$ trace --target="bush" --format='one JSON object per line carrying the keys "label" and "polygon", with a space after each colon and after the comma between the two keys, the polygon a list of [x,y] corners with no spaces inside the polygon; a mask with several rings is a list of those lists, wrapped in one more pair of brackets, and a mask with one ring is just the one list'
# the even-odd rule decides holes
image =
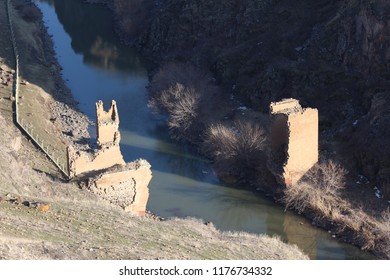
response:
{"label": "bush", "polygon": [[199,142],[202,131],[207,125],[222,105],[218,89],[206,75],[190,64],[178,63],[168,63],[161,68],[154,76],[150,88],[150,93],[149,106],[157,113],[168,115],[168,126],[173,137],[180,140],[187,140],[191,142]]}
{"label": "bush", "polygon": [[321,194],[317,189],[305,182],[301,182],[293,186],[285,189],[284,194],[283,201],[286,206],[286,209],[293,209],[299,213],[303,212],[311,206],[315,201],[316,205],[321,204],[323,196]]}
{"label": "bush", "polygon": [[300,213],[308,209],[315,209],[317,212],[332,215],[335,217],[339,214],[339,211],[332,207],[332,203],[339,193],[339,191],[345,187],[345,183],[347,172],[347,170],[330,160],[326,163],[318,163],[304,175],[304,177],[295,185],[285,189],[283,201],[286,205],[286,208],[290,208],[294,209]]}
{"label": "bush", "polygon": [[317,164],[311,169],[306,173],[302,180],[313,186],[322,190],[327,194],[335,195],[339,194],[340,190],[345,187],[346,180],[347,170],[338,164],[331,160],[326,163],[321,163]]}
{"label": "bush", "polygon": [[189,137],[194,133],[196,122],[197,114],[198,116],[200,95],[196,93],[193,88],[188,88],[181,84],[177,83],[176,84],[163,91],[160,95],[156,96],[150,100],[149,105],[157,111],[161,113],[167,113],[169,117],[168,126],[173,137],[177,139],[181,139]]}
{"label": "bush", "polygon": [[285,189],[285,195],[283,199],[287,208],[295,209],[298,213],[306,212],[317,222],[323,225],[332,224],[332,231],[338,235],[345,234],[352,237],[353,243],[359,246],[364,250],[371,250],[388,259],[390,258],[390,214],[389,210],[383,212],[379,219],[374,218],[373,216],[368,214],[361,208],[355,208],[346,200],[334,195],[333,191],[329,192],[326,188],[319,188],[304,181],[302,181],[292,187]]}
{"label": "bush", "polygon": [[255,176],[256,170],[260,162],[265,161],[264,148],[265,150],[266,137],[264,129],[257,124],[242,121],[240,122],[236,122],[231,128],[221,124],[211,125],[205,134],[204,141],[202,145],[202,149],[205,154],[213,160],[215,167],[219,173],[241,177],[252,178]]}
{"label": "bush", "polygon": [[380,251],[384,254],[387,259],[390,259],[390,210],[388,207],[387,210],[382,212],[381,218],[381,222],[378,228],[379,230],[378,236],[383,236],[383,240],[381,244],[382,247]]}

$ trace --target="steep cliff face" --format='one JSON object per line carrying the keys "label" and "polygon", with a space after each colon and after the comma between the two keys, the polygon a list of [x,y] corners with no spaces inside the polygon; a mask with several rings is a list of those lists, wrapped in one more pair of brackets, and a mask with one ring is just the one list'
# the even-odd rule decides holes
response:
{"label": "steep cliff face", "polygon": [[[353,69],[365,74],[371,74],[382,70],[387,67],[390,58],[389,39],[390,4],[387,0],[363,1],[352,0],[346,1],[331,0],[310,1],[264,0],[260,1],[248,0],[233,0],[219,1],[201,0],[197,1],[181,0],[113,0],[104,2],[109,2],[117,17],[120,29],[129,41],[137,42],[142,49],[158,58],[166,57],[175,58],[180,52],[193,56],[196,50],[225,57],[235,56],[236,53],[241,53],[241,58],[247,58],[242,64],[253,64],[257,61],[248,61],[251,55],[263,53],[261,64],[272,62],[276,57],[297,60],[302,51],[306,51],[303,56],[318,61],[319,59],[344,66],[348,69]],[[218,62],[223,57],[214,57]],[[196,59],[204,57],[202,52]]]}
{"label": "steep cliff face", "polygon": [[[319,108],[321,140],[335,143],[345,150],[349,147],[346,158],[357,159],[356,170],[369,178],[372,183],[386,189],[383,176],[390,166],[388,160],[377,160],[388,155],[389,145],[384,145],[387,139],[384,135],[389,134],[388,115],[388,106],[379,106],[375,104],[388,104],[390,50],[390,2],[385,0],[347,0],[292,1],[284,0],[233,0],[219,1],[201,0],[197,1],[183,0],[136,0],[130,1],[112,0],[111,4],[116,16],[123,39],[136,45],[145,53],[154,57],[159,61],[189,61],[201,68],[211,70],[219,84],[229,97],[231,93],[253,109],[266,112],[270,102],[289,97],[300,99],[302,105]],[[365,145],[363,139],[376,139]]]}
{"label": "steep cliff face", "polygon": [[372,180],[382,193],[378,193],[378,197],[383,196],[390,199],[390,112],[390,91],[376,93],[372,99],[372,100],[369,112],[359,120],[356,131],[352,135],[350,144],[353,148],[355,159],[361,172]]}
{"label": "steep cliff face", "polygon": [[358,71],[367,76],[371,74],[383,76],[385,70],[389,68],[390,54],[390,42],[389,38],[390,32],[389,28],[390,20],[390,3],[385,0],[378,0],[374,1],[351,1],[340,10],[339,15],[335,15],[333,26],[327,30],[334,34],[332,39],[326,47],[335,54],[346,68]]}
{"label": "steep cliff face", "polygon": [[[212,69],[221,84],[230,87],[234,85],[235,93],[254,106],[266,111],[269,102],[285,97],[297,97],[318,106],[336,93],[343,100],[347,91],[351,91],[353,95],[362,94],[367,87],[366,82],[386,77],[385,70],[387,69],[390,54],[389,45],[389,3],[383,0],[373,1],[309,1],[265,0],[261,1],[247,0],[208,1],[170,0],[161,1],[141,0],[126,1],[120,0],[112,0],[112,6],[117,16],[121,32],[126,40],[136,43],[144,52],[160,60],[190,60],[196,64]],[[370,103],[362,103],[355,100],[352,105],[367,111]],[[336,116],[344,118],[341,106],[332,106],[338,109]],[[334,116],[334,110],[330,110],[328,116]]]}

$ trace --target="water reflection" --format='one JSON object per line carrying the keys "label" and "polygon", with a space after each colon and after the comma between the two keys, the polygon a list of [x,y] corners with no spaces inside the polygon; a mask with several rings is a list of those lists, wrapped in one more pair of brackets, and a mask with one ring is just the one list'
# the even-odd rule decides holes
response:
{"label": "water reflection", "polygon": [[297,216],[289,212],[287,212],[284,217],[283,228],[288,242],[294,244],[298,245],[306,254],[308,254],[311,259],[317,259],[317,250],[316,241],[319,231],[311,226],[307,220],[301,218],[297,218]]}
{"label": "water reflection", "polygon": [[79,53],[83,54],[83,61],[89,65],[99,69],[112,71],[129,72],[133,75],[145,75],[145,62],[135,51],[117,43],[118,41],[113,31],[113,21],[110,16],[108,10],[104,9],[92,9],[88,8],[89,4],[84,3],[84,1],[76,0],[43,0],[40,2],[45,2],[54,7],[55,11],[67,34],[72,38],[71,45],[75,53]]}
{"label": "water reflection", "polygon": [[117,102],[121,121],[120,126],[122,137],[121,148],[126,162],[138,158],[145,158],[152,164],[153,178],[150,185],[150,198],[148,204],[150,210],[163,217],[190,216],[213,222],[217,228],[234,231],[245,231],[280,236],[283,240],[297,244],[313,258],[370,258],[354,247],[336,242],[328,234],[313,227],[303,218],[283,211],[284,209],[265,198],[247,190],[221,184],[206,161],[200,158],[188,148],[177,145],[170,140],[166,129],[150,111],[147,106],[147,96],[145,87],[148,83],[145,61],[133,50],[123,47],[115,37],[112,30],[112,21],[108,11],[97,5],[84,4],[82,0],[42,0],[37,2],[42,10],[50,32],[53,36],[60,62],[64,69],[63,73],[75,97],[80,103],[81,110],[94,120],[94,102],[100,99],[107,105],[114,98]]}

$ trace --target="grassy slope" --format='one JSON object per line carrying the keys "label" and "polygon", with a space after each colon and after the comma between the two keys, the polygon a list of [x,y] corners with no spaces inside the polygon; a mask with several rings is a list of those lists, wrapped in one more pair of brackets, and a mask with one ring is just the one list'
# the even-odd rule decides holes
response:
{"label": "grassy slope", "polygon": [[[11,93],[10,88],[1,88],[0,113],[0,259],[158,259],[307,259],[295,246],[289,246],[274,238],[243,233],[221,233],[211,225],[205,225],[199,221],[177,219],[163,222],[148,218],[135,217],[99,199],[91,193],[79,189],[75,184],[63,182],[38,170],[50,171],[52,165],[13,125],[11,115],[11,103],[5,99]],[[1,41],[0,48],[0,61],[14,68],[6,24],[0,24]],[[11,203],[8,198],[20,197],[22,201],[43,201],[51,204],[49,212],[41,212],[23,205]],[[1,0],[0,17],[2,22],[5,18],[3,6],[6,0]]]}

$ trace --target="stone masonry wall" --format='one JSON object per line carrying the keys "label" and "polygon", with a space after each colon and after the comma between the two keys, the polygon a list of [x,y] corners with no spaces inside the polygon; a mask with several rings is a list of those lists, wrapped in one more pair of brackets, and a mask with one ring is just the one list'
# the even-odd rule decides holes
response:
{"label": "stone masonry wall", "polygon": [[141,216],[145,215],[146,206],[149,196],[148,186],[152,177],[151,166],[146,160],[139,160],[126,164],[121,153],[120,148],[119,116],[115,101],[112,101],[110,109],[106,112],[103,107],[103,101],[96,102],[96,119],[97,145],[98,149],[91,153],[83,151],[77,151],[71,146],[68,147],[68,160],[69,174],[71,178],[83,175],[84,177],[88,176],[88,186],[91,191],[97,194],[106,200],[121,207],[125,210]]}
{"label": "stone masonry wall", "polygon": [[148,185],[152,178],[152,175],[149,163],[144,160],[139,160],[127,165],[119,171],[109,172],[102,174],[96,178],[90,179],[89,188],[104,199],[123,208],[125,210],[133,213],[139,216],[144,216],[149,195]]}
{"label": "stone masonry wall", "polygon": [[302,109],[298,101],[294,99],[285,99],[279,102],[271,103],[270,108],[271,114],[274,118],[272,129],[272,138],[274,141],[272,147],[274,151],[283,149],[284,153],[284,158],[282,162],[284,184],[289,187],[297,183],[307,171],[313,167],[318,162],[318,110],[310,108]]}
{"label": "stone masonry wall", "polygon": [[114,144],[115,145],[119,145],[120,140],[119,123],[119,116],[116,103],[113,99],[110,109],[106,113],[104,110],[103,102],[99,100],[96,104],[96,124],[97,142],[98,146],[110,145]]}
{"label": "stone masonry wall", "polygon": [[81,151],[76,152],[72,146],[69,146],[68,149],[69,172],[71,178],[78,176],[84,173],[106,169],[115,165],[124,165],[125,163],[118,144],[114,146],[108,147],[98,150],[94,153],[89,153]]}
{"label": "stone masonry wall", "polygon": [[96,121],[97,143],[98,149],[93,153],[89,153],[80,151],[76,152],[72,146],[68,147],[68,161],[70,177],[74,177],[86,172],[96,171],[106,169],[115,165],[125,165],[120,149],[119,115],[115,101],[112,101],[110,109],[105,113],[103,103],[101,100],[96,103]]}

